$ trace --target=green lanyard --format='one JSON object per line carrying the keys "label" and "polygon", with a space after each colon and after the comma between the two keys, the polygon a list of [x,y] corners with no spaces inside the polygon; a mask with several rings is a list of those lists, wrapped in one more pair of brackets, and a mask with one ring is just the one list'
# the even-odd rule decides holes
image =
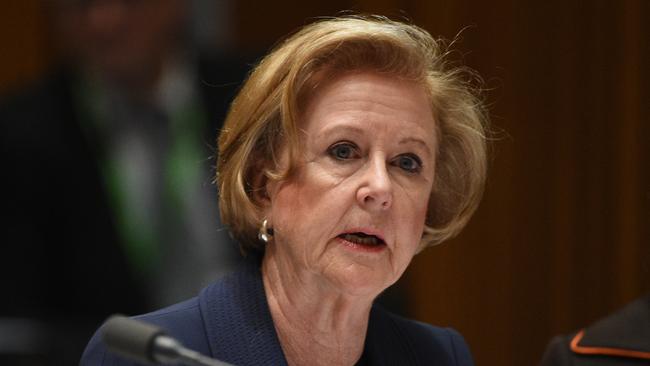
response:
{"label": "green lanyard", "polygon": [[[155,197],[162,200],[162,212],[158,214],[159,224],[164,227],[184,225],[185,212],[190,209],[186,204],[187,199],[202,182],[204,169],[203,165],[205,158],[200,147],[201,137],[206,121],[206,117],[196,100],[169,113],[170,144],[163,162],[163,187],[161,197]],[[99,158],[99,165],[116,227],[128,261],[135,275],[145,280],[154,274],[161,264],[161,255],[166,237],[153,226],[142,223],[140,218],[129,197],[129,190],[126,184],[127,180],[117,160],[108,155],[105,150],[96,152]],[[95,146],[102,146],[101,139],[107,135],[105,130],[109,127],[99,105],[102,96],[100,89],[83,82],[80,86],[77,100],[81,102],[82,127]]]}

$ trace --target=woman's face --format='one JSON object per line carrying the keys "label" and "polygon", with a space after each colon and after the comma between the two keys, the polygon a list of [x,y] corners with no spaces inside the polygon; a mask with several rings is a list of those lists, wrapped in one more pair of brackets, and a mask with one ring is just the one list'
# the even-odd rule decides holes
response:
{"label": "woman's face", "polygon": [[302,136],[303,158],[298,164],[296,174],[286,181],[268,183],[267,188],[270,199],[267,218],[274,230],[273,255],[281,271],[311,275],[323,286],[352,295],[377,295],[400,277],[417,250],[422,234],[433,181],[436,146],[435,125],[429,101],[423,88],[418,84],[370,72],[356,72],[336,77],[320,85],[307,104],[300,122]]}

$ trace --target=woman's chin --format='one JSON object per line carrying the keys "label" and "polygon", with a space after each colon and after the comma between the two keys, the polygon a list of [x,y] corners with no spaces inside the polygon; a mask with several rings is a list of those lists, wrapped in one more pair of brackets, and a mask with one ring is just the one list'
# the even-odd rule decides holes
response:
{"label": "woman's chin", "polygon": [[389,268],[385,262],[383,266],[378,263],[363,263],[366,261],[358,261],[353,258],[341,258],[340,262],[336,265],[328,266],[324,274],[328,281],[335,287],[338,292],[351,296],[376,297],[396,280],[388,277],[391,277],[387,270]]}

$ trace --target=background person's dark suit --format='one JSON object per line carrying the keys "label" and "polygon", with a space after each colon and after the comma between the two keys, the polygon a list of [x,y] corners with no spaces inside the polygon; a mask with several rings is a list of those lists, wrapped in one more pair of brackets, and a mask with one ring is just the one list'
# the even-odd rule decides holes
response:
{"label": "background person's dark suit", "polygon": [[[24,342],[35,347],[36,353],[48,355],[52,350],[60,350],[66,362],[75,363],[92,330],[109,314],[119,312],[130,314],[146,311],[150,303],[141,279],[134,274],[138,269],[129,264],[116,226],[115,213],[110,207],[105,181],[100,173],[99,163],[103,147],[101,138],[96,138],[79,112],[83,107],[75,96],[76,74],[62,68],[39,83],[0,102],[0,159],[3,171],[0,189],[3,216],[1,228],[0,280],[5,297],[0,303],[0,319],[28,319],[38,330]],[[217,56],[201,59],[198,65],[200,104],[206,117],[201,147],[206,169],[210,169],[214,162],[209,160],[217,131],[229,103],[246,71],[246,64],[240,60]],[[58,337],[46,338],[55,327]],[[41,348],[44,338],[52,347]]]}
{"label": "background person's dark suit", "polygon": [[555,337],[548,346],[540,366],[605,366],[612,365],[623,366],[650,365],[650,294],[629,304],[622,309],[611,315],[574,334]]}

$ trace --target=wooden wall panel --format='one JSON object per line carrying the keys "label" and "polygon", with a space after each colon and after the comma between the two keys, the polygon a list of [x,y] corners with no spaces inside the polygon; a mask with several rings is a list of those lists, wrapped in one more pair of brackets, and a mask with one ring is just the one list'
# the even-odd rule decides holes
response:
{"label": "wooden wall panel", "polygon": [[[499,142],[485,201],[466,232],[449,245],[466,247],[457,251],[434,249],[416,261],[408,279],[412,288],[416,314],[433,323],[441,318],[459,328],[470,342],[479,364],[533,364],[538,360],[549,337],[559,332],[570,332],[610,312],[650,289],[648,266],[650,259],[648,229],[648,154],[647,107],[641,101],[648,101],[647,52],[647,5],[642,2],[623,2],[560,3],[555,1],[525,4],[489,3],[490,10],[479,7],[466,8],[455,16],[474,25],[462,46],[472,50],[467,62],[490,80],[493,76],[500,80],[493,109],[494,123],[506,131],[508,137]],[[425,298],[419,294],[441,290],[428,283],[430,276],[449,276],[446,285],[463,287],[455,312],[444,311],[434,295]],[[440,266],[440,261],[459,264],[462,257],[476,276],[485,276],[479,287],[462,276],[467,267]],[[421,3],[420,13],[433,13],[436,3]],[[476,297],[482,304],[478,313],[474,313]],[[466,262],[478,254],[483,262]]]}
{"label": "wooden wall panel", "polygon": [[45,69],[51,61],[53,50],[50,46],[47,19],[43,2],[37,0],[3,2],[0,6],[0,56],[0,95],[9,91],[13,88],[38,77]]}

